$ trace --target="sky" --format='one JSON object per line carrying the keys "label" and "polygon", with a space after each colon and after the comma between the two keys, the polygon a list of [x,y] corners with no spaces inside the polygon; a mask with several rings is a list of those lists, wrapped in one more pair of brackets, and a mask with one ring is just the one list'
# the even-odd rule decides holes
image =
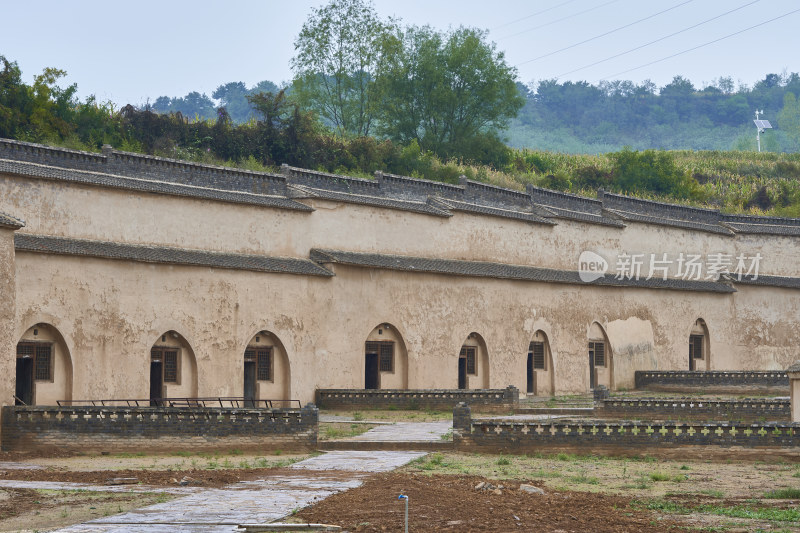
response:
{"label": "sky", "polygon": [[[517,67],[519,81],[527,84],[545,79],[597,82],[624,78],[639,83],[647,79],[661,87],[680,74],[700,87],[720,77],[729,75],[738,84],[752,85],[769,73],[800,72],[800,3],[796,0],[408,0],[373,0],[379,15],[397,17],[405,24],[428,25],[443,31],[463,25],[484,29],[510,64]],[[232,0],[225,2],[171,0],[130,2],[41,0],[34,2],[0,0],[0,55],[18,63],[27,84],[47,66],[68,71],[60,86],[76,83],[80,99],[93,94],[101,101],[139,105],[163,96],[182,96],[193,90],[210,95],[221,84],[240,80],[250,87],[263,80],[279,82],[291,80],[290,60],[294,54],[294,40],[312,9],[324,6],[326,1],[296,0]]]}

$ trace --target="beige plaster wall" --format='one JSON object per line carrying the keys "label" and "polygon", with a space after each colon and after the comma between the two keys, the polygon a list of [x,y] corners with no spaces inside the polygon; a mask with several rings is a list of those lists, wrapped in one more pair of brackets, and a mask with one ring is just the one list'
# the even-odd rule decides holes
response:
{"label": "beige plaster wall", "polygon": [[15,252],[13,242],[13,230],[0,227],[0,391],[0,405],[6,405],[12,402],[12,396],[15,389],[16,350],[15,323],[16,315]]}
{"label": "beige plaster wall", "polygon": [[243,391],[243,351],[257,331],[270,331],[283,345],[289,365],[291,397],[311,402],[315,388],[363,388],[365,332],[371,332],[377,323],[389,322],[402,337],[408,356],[408,387],[413,388],[457,387],[457,357],[470,332],[479,332],[489,357],[479,357],[479,384],[470,379],[470,386],[501,388],[512,384],[525,391],[528,343],[538,329],[549,337],[556,393],[583,392],[589,389],[587,343],[590,326],[596,321],[606,330],[615,360],[615,381],[618,387],[632,383],[634,369],[685,369],[689,332],[698,316],[704,317],[710,331],[712,369],[786,368],[796,357],[796,347],[800,342],[800,291],[743,287],[738,294],[724,295],[645,289],[626,289],[532,283],[374,270],[337,266],[335,278],[318,278],[189,267],[139,264],[108,260],[22,253],[17,253],[17,324],[51,323],[60,331],[73,359],[73,394],[76,398],[147,397],[149,390],[149,350],[164,331],[178,331],[192,349],[197,363],[197,394],[201,396],[240,396]]}
{"label": "beige plaster wall", "polygon": [[453,217],[443,218],[401,211],[315,199],[303,201],[316,209],[311,213],[101,188],[87,185],[62,183],[0,174],[0,208],[26,220],[24,232],[92,239],[173,246],[220,251],[306,257],[312,247],[535,265],[550,268],[576,270],[579,254],[586,249],[605,256],[613,270],[619,253],[667,253],[674,260],[679,253],[694,254],[726,253],[732,256],[762,254],[760,272],[766,274],[800,276],[796,238],[772,236],[727,236],[655,225],[631,223],[624,229],[561,220],[553,227],[500,218],[456,212]]}

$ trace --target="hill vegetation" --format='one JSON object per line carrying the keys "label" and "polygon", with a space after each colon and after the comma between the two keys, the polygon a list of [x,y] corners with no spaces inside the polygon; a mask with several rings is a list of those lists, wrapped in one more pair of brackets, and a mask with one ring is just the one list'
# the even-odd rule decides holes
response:
{"label": "hill vegetation", "polygon": [[[405,26],[397,19],[382,19],[367,0],[330,0],[329,4],[313,9],[295,41],[294,80],[286,88],[264,81],[249,89],[240,81],[220,85],[210,97],[194,91],[183,97],[159,97],[152,106],[115,108],[92,97],[79,101],[75,84],[62,89],[57,83],[66,72],[48,67],[29,85],[23,82],[19,65],[0,54],[0,136],[93,151],[106,143],[123,150],[259,170],[275,170],[281,163],[368,178],[377,170],[455,183],[460,176],[520,190],[528,184],[593,196],[599,188],[647,198],[720,208],[726,211],[800,217],[800,102],[800,74],[770,74],[750,88],[723,77],[699,89],[680,75],[659,90],[653,83],[610,82],[597,85],[549,80],[527,87],[516,81],[517,72],[482,30],[461,27],[442,32],[429,27]],[[762,109],[780,128],[763,135],[764,153],[754,152],[752,109]]]}

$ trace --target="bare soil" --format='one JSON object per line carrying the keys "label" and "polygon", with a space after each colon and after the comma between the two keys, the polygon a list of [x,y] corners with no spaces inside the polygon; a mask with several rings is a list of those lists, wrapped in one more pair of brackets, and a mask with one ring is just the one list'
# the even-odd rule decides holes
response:
{"label": "bare soil", "polygon": [[[409,496],[409,529],[415,531],[530,531],[559,533],[592,531],[613,533],[636,532],[660,532],[682,525],[678,521],[658,517],[656,513],[633,509],[630,505],[631,499],[617,495],[546,490],[545,494],[533,494],[519,490],[520,481],[489,481],[496,486],[503,485],[498,494],[493,491],[475,490],[476,485],[487,480],[476,476],[426,476],[412,473],[394,472],[371,477],[359,488],[334,495],[311,507],[298,512],[293,518],[304,521],[339,525],[349,531],[368,532],[403,531],[404,505],[397,497],[402,494]],[[543,486],[542,481],[528,480],[529,484]]]}
{"label": "bare soil", "polygon": [[0,494],[0,531],[13,531],[17,532],[47,530],[129,511],[141,507],[169,500],[172,496],[164,494],[142,493],[118,493],[79,491],[65,491],[14,489],[1,489]]}

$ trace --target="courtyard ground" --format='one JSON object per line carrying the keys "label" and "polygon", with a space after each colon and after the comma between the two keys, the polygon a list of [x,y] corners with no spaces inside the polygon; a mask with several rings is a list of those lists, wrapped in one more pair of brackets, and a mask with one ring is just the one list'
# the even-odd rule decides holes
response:
{"label": "courtyard ground", "polygon": [[[800,531],[800,461],[744,461],[735,456],[723,461],[579,456],[562,453],[532,456],[437,452],[424,455],[399,468],[326,472],[316,470],[326,463],[335,467],[344,460],[333,455],[252,455],[230,450],[212,454],[183,453],[167,455],[124,454],[116,455],[47,455],[0,454],[0,531],[47,531],[101,517],[113,523],[115,517],[147,516],[149,505],[162,510],[183,500],[271,480],[298,479],[297,462],[306,464],[302,477],[321,479],[329,486],[343,486],[316,499],[282,504],[284,520],[336,524],[348,531],[402,531],[402,502],[397,499],[400,493],[409,495],[411,531],[538,531],[546,532],[623,531]],[[322,412],[320,436],[332,440],[368,439],[372,431],[385,436],[395,429],[405,433],[411,425],[429,424],[432,431],[442,432],[448,413],[417,411]],[[136,478],[134,484],[97,489],[113,478]],[[361,452],[360,464],[369,464],[370,458],[394,452]],[[521,483],[543,489],[543,495],[520,490]],[[69,531],[126,531],[122,529],[83,529],[74,525]],[[238,505],[231,503],[228,518],[235,519]],[[264,491],[258,511],[271,499]],[[84,484],[75,489],[59,485],[64,482]],[[38,489],[19,485],[32,482],[43,484]]]}

